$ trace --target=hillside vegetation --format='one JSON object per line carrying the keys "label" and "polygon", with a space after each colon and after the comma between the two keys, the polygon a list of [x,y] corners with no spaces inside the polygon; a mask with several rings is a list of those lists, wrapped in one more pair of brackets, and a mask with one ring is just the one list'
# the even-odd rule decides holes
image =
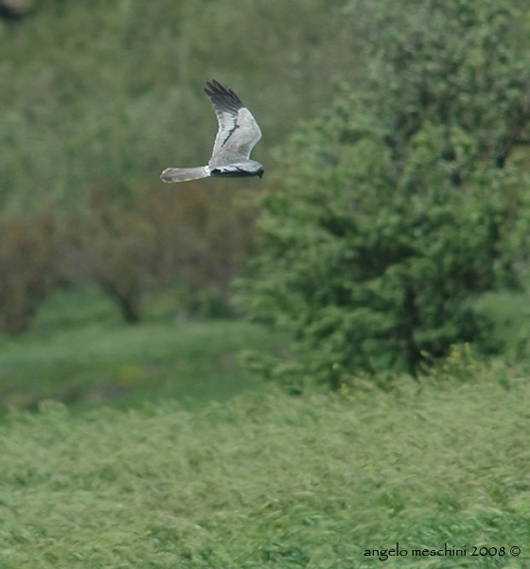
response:
{"label": "hillside vegetation", "polygon": [[342,1],[302,0],[286,3],[280,0],[271,0],[248,3],[159,0],[155,2],[84,0],[73,2],[41,0],[27,18],[13,25],[0,22],[0,151],[2,155],[2,174],[0,180],[0,204],[2,215],[25,213],[50,204],[59,209],[73,209],[86,205],[91,188],[103,186],[121,194],[137,194],[160,183],[157,175],[168,165],[199,165],[209,158],[217,123],[202,89],[207,79],[216,78],[236,90],[257,116],[266,135],[256,153],[269,164],[272,149],[282,141],[300,119],[307,118],[329,101],[335,80],[355,77],[356,69],[351,64],[351,53],[355,38],[343,20]]}
{"label": "hillside vegetation", "polygon": [[[44,404],[37,415],[16,414],[0,426],[0,565],[7,569],[143,568],[160,569],[365,568],[380,567],[386,551],[398,546],[408,551],[408,557],[387,557],[384,567],[445,569],[452,567],[480,569],[525,568],[530,561],[530,491],[527,483],[530,459],[527,433],[529,386],[511,369],[473,364],[455,352],[450,374],[472,377],[471,381],[447,380],[443,386],[426,379],[419,383],[402,378],[391,393],[367,389],[352,395],[290,397],[279,391],[244,396],[189,413],[172,401],[123,413],[102,408],[80,415],[72,415],[67,408],[54,403]],[[467,557],[412,556],[412,549],[440,551],[446,544],[448,549],[466,549]],[[509,549],[520,546],[521,555],[515,558]]]}

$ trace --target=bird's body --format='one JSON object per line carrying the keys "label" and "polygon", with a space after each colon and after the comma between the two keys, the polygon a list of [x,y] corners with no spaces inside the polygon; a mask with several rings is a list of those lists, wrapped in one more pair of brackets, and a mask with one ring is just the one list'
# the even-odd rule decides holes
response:
{"label": "bird's body", "polygon": [[237,177],[262,176],[264,171],[262,164],[249,158],[254,145],[261,139],[261,131],[255,119],[249,110],[232,90],[224,87],[214,79],[204,90],[209,97],[216,113],[219,127],[215,140],[212,155],[207,165],[193,168],[168,168],[161,173],[161,180],[168,183],[187,181],[209,177]]}

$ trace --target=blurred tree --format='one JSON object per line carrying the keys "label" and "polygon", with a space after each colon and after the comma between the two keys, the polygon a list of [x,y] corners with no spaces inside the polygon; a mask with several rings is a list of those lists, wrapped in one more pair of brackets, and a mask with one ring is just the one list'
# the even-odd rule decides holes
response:
{"label": "blurred tree", "polygon": [[283,151],[283,187],[260,200],[264,213],[260,220],[261,240],[260,253],[254,261],[255,277],[239,283],[241,304],[251,317],[290,332],[291,342],[284,355],[274,358],[248,353],[248,361],[264,374],[287,382],[320,381],[336,389],[359,370],[406,369],[414,373],[426,354],[442,357],[452,343],[475,340],[485,327],[473,309],[472,297],[491,289],[517,284],[515,260],[524,254],[523,243],[528,233],[528,179],[510,160],[514,147],[526,144],[529,116],[530,56],[518,32],[518,13],[512,5],[491,0],[436,0],[414,3],[414,9],[404,11],[389,0],[377,3],[351,3],[359,30],[365,32],[372,73],[370,87],[358,96],[344,92],[333,106],[297,131]]}
{"label": "blurred tree", "polygon": [[49,213],[42,213],[29,219],[18,218],[0,221],[0,330],[10,333],[17,333],[26,329],[40,304],[44,301],[55,283],[57,272],[56,255],[57,233],[54,221]]}
{"label": "blurred tree", "polygon": [[[428,123],[445,126],[445,155],[450,161],[457,151],[449,138],[454,124],[473,137],[479,153],[501,168],[515,146],[530,144],[528,125],[530,114],[530,84],[528,66],[528,39],[522,25],[526,15],[518,3],[511,1],[500,3],[493,0],[431,0],[427,2],[413,2],[409,12],[387,2],[362,10],[363,0],[354,0],[350,6],[350,12],[361,13],[371,21],[372,27],[368,28],[366,48],[371,61],[373,110],[390,126],[388,144],[397,160],[407,149],[407,142]],[[362,22],[354,20],[356,26],[363,28]]]}
{"label": "blurred tree", "polygon": [[151,265],[154,246],[154,234],[151,225],[141,218],[133,208],[118,204],[111,200],[109,193],[101,190],[92,192],[89,216],[75,214],[70,218],[68,226],[68,243],[72,246],[68,258],[70,271],[94,281],[118,306],[126,322],[134,323],[140,319],[142,295],[146,289],[152,276]]}
{"label": "blurred tree", "polygon": [[215,196],[215,190],[206,191],[198,184],[175,191],[168,187],[146,192],[131,202],[102,190],[93,192],[88,215],[72,214],[68,224],[68,240],[64,251],[69,273],[95,282],[118,306],[125,321],[133,323],[141,319],[143,299],[170,285],[179,291],[180,307],[190,312],[200,312],[205,315],[229,314],[230,282],[243,256],[250,246],[255,216],[249,210],[227,207],[232,194],[227,188],[222,200]]}
{"label": "blurred tree", "polygon": [[252,250],[255,220],[255,208],[234,205],[237,190],[230,182],[214,186],[206,181],[187,185],[176,191],[171,187],[146,193],[137,200],[137,207],[142,216],[150,221],[157,235],[159,266],[166,276],[164,282],[175,284],[182,290],[183,308],[192,313],[198,313],[204,316],[226,316],[232,314],[231,299],[231,282],[246,255]]}

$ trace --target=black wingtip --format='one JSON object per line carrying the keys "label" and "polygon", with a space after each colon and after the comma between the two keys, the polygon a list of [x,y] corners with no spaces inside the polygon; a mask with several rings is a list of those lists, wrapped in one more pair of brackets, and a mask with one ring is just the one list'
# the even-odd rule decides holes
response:
{"label": "black wingtip", "polygon": [[204,91],[210,99],[214,105],[218,105],[220,108],[224,108],[228,110],[236,111],[245,106],[241,100],[233,90],[225,88],[221,83],[214,79],[212,81],[206,83],[207,87]]}
{"label": "black wingtip", "polygon": [[234,96],[237,97],[234,92],[230,89],[225,88],[221,83],[214,79],[212,81],[206,83],[207,87],[208,88],[204,88],[205,93],[211,98],[214,97],[230,97]]}
{"label": "black wingtip", "polygon": [[205,88],[204,90],[210,97],[210,94],[226,95],[227,94],[234,94],[232,90],[225,88],[221,83],[214,79],[210,82],[206,82],[208,89]]}

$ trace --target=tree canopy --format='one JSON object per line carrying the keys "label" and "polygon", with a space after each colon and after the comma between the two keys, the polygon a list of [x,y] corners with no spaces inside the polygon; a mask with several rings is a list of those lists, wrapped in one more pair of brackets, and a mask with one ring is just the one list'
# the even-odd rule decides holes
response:
{"label": "tree canopy", "polygon": [[526,145],[529,117],[530,55],[521,38],[516,9],[487,0],[431,1],[405,13],[397,11],[393,2],[383,2],[369,8],[356,1],[350,7],[369,11],[355,25],[364,30],[371,71],[370,85],[360,93],[346,88],[332,106],[298,129],[285,148],[281,189],[262,198],[260,254],[254,259],[254,276],[240,283],[240,302],[251,317],[288,331],[291,342],[278,358],[252,356],[250,360],[269,376],[299,383],[311,376],[336,388],[360,371],[404,368],[414,373],[425,358],[445,355],[452,343],[476,340],[487,328],[472,304],[477,294],[518,283],[517,261],[525,259],[528,222],[528,177],[516,161],[516,148]]}

